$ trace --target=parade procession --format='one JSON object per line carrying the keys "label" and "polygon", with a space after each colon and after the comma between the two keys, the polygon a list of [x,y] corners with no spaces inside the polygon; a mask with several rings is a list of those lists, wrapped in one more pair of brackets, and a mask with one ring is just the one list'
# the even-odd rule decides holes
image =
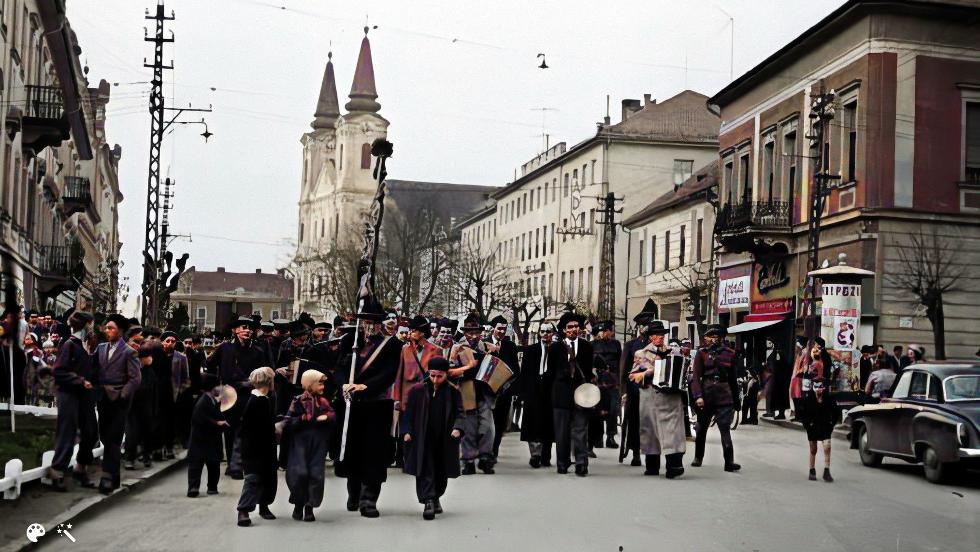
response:
{"label": "parade procession", "polygon": [[980,539],[980,16],[980,0],[732,0],[600,5],[586,0],[464,7],[446,2],[247,0],[0,0],[0,304],[0,550],[256,550],[333,546],[354,550],[743,550],[976,550]]}

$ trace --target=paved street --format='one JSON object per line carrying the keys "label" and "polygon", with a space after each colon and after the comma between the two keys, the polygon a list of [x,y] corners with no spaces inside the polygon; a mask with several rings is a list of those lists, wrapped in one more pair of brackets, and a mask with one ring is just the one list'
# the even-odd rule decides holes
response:
{"label": "paved street", "polygon": [[177,551],[199,549],[238,551],[339,547],[345,550],[429,550],[449,547],[468,551],[571,550],[579,551],[712,550],[779,551],[783,550],[838,551],[975,550],[980,537],[980,483],[963,481],[953,486],[931,485],[921,477],[921,468],[887,461],[881,469],[864,468],[843,441],[834,441],[834,484],[806,480],[806,444],[803,432],[763,425],[734,431],[737,459],[744,466],[740,475],[723,473],[720,448],[714,436],[704,468],[688,468],[683,480],[643,477],[640,469],[617,464],[613,450],[602,449],[591,467],[592,475],[585,480],[527,468],[525,450],[514,434],[506,436],[497,476],[475,475],[452,481],[443,503],[447,511],[434,522],[422,521],[411,477],[394,473],[384,488],[379,505],[383,517],[372,521],[344,511],[344,481],[328,477],[325,503],[317,512],[317,523],[299,523],[289,518],[288,492],[281,476],[278,497],[272,509],[281,519],[269,522],[254,516],[252,528],[235,527],[235,506],[242,483],[222,478],[219,496],[186,499],[184,471],[168,475],[142,492],[126,497],[93,519],[78,519],[71,532],[78,542],[72,545],[55,533],[45,538],[43,550],[78,550]]}

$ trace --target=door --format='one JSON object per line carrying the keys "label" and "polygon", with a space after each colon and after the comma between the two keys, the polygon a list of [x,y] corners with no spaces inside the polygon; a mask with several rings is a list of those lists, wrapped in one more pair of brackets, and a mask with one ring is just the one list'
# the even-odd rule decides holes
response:
{"label": "door", "polygon": [[907,397],[896,414],[896,422],[889,449],[898,454],[912,457],[914,453],[912,446],[912,428],[913,420],[918,413],[924,409],[920,404],[928,401],[928,393],[929,373],[917,370],[906,370],[910,375]]}
{"label": "door", "polygon": [[228,330],[228,326],[231,324],[233,315],[231,302],[222,302],[220,301],[216,303],[215,322],[215,331],[224,332]]}

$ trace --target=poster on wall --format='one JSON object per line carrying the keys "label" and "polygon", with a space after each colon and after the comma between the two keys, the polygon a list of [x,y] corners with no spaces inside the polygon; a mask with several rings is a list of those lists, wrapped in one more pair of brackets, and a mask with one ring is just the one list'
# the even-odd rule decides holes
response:
{"label": "poster on wall", "polygon": [[720,280],[718,288],[718,309],[732,309],[745,308],[749,307],[750,299],[750,292],[751,280],[750,276],[743,276],[733,278]]}
{"label": "poster on wall", "polygon": [[822,287],[821,334],[826,343],[828,352],[834,363],[834,370],[838,373],[837,390],[854,391],[860,387],[860,377],[858,363],[859,356],[856,352],[858,347],[861,315],[861,284],[824,283]]}

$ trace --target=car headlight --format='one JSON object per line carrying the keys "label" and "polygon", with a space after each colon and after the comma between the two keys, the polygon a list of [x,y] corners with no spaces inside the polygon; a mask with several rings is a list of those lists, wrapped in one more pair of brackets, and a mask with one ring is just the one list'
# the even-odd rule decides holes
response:
{"label": "car headlight", "polygon": [[962,447],[969,447],[969,434],[966,425],[962,423],[957,423],[957,432],[959,445]]}

